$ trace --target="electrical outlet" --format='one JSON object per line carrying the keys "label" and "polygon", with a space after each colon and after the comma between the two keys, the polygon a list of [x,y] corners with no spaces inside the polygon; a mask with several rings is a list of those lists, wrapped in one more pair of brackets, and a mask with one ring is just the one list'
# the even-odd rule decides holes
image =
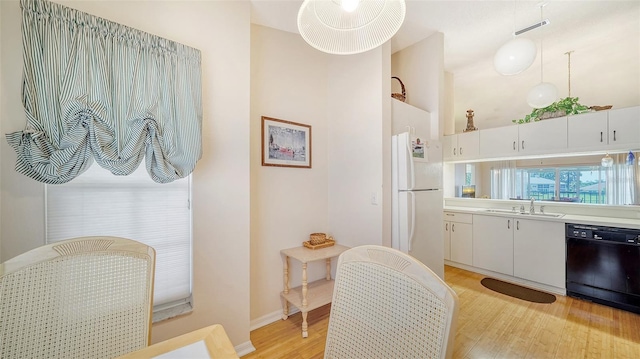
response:
{"label": "electrical outlet", "polygon": [[374,205],[378,205],[378,196],[377,192],[371,192],[371,204]]}

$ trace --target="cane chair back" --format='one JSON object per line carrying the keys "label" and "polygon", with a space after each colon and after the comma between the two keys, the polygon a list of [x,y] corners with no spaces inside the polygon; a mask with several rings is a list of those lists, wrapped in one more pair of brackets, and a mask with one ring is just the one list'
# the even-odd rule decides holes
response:
{"label": "cane chair back", "polygon": [[456,294],[451,288],[426,266],[411,256],[387,247],[369,245],[352,248],[339,256],[324,357],[328,359],[363,358],[451,358],[454,333],[454,326],[458,308]]}
{"label": "cane chair back", "polygon": [[30,358],[112,358],[146,347],[149,343],[151,329],[155,259],[155,249],[141,243],[117,237],[85,237],[66,240],[34,249],[7,261],[0,265],[0,358],[7,359]]}

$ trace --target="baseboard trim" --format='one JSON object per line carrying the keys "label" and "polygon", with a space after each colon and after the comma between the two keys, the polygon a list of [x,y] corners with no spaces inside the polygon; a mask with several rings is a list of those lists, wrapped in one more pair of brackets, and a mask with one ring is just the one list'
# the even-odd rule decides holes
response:
{"label": "baseboard trim", "polygon": [[235,350],[238,356],[241,357],[248,354],[253,352],[257,349],[252,345],[251,341],[248,341],[234,347]]}
{"label": "baseboard trim", "polygon": [[[278,310],[263,316],[250,321],[250,331],[254,330],[275,322],[282,319],[282,310]],[[293,306],[289,306],[289,316],[299,312],[299,309]]]}

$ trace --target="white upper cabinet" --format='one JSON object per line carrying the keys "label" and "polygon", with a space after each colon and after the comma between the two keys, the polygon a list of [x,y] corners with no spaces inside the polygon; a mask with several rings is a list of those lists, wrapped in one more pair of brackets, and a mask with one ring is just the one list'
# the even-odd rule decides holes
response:
{"label": "white upper cabinet", "polygon": [[488,159],[498,157],[510,157],[518,154],[519,147],[518,134],[518,126],[513,125],[505,127],[492,128],[480,131],[480,157]]}
{"label": "white upper cabinet", "polygon": [[479,159],[479,131],[474,131],[452,135],[443,136],[443,155],[445,160],[453,161]]}
{"label": "white upper cabinet", "polygon": [[568,145],[569,149],[577,151],[587,150],[602,149],[606,148],[608,144],[608,116],[606,111],[601,111],[570,116],[568,118]]}
{"label": "white upper cabinet", "polygon": [[480,131],[480,157],[484,159],[553,153],[567,148],[567,117],[562,117],[523,124],[489,129]]}
{"label": "white upper cabinet", "polygon": [[[543,120],[535,122],[481,130],[472,132],[448,136],[444,136],[444,161],[479,160],[512,159],[524,156],[529,156],[585,152],[624,151],[640,149],[640,106],[595,112]],[[469,137],[473,135],[478,137]]]}
{"label": "white upper cabinet", "polygon": [[566,150],[567,146],[567,117],[561,117],[525,124],[518,125],[519,137],[519,151],[521,155],[558,153],[561,150]]}
{"label": "white upper cabinet", "polygon": [[608,111],[609,123],[608,127],[609,139],[609,148],[616,149],[630,149],[629,146],[638,147],[640,144],[640,107],[636,106],[636,107],[625,108]]}
{"label": "white upper cabinet", "polygon": [[640,146],[640,107],[632,107],[606,111],[602,111],[571,116],[568,119],[568,132],[569,150],[574,151],[611,150],[625,150],[634,149]]}

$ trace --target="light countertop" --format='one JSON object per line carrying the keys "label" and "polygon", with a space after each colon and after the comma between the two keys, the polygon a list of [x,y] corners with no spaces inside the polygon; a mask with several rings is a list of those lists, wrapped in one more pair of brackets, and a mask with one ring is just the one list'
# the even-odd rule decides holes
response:
{"label": "light countertop", "polygon": [[561,217],[533,217],[516,213],[491,212],[485,211],[489,208],[469,207],[463,207],[445,206],[444,211],[475,214],[482,215],[487,215],[507,217],[512,217],[524,219],[570,223],[590,225],[596,225],[640,229],[640,219],[608,217],[588,215],[566,214]]}

